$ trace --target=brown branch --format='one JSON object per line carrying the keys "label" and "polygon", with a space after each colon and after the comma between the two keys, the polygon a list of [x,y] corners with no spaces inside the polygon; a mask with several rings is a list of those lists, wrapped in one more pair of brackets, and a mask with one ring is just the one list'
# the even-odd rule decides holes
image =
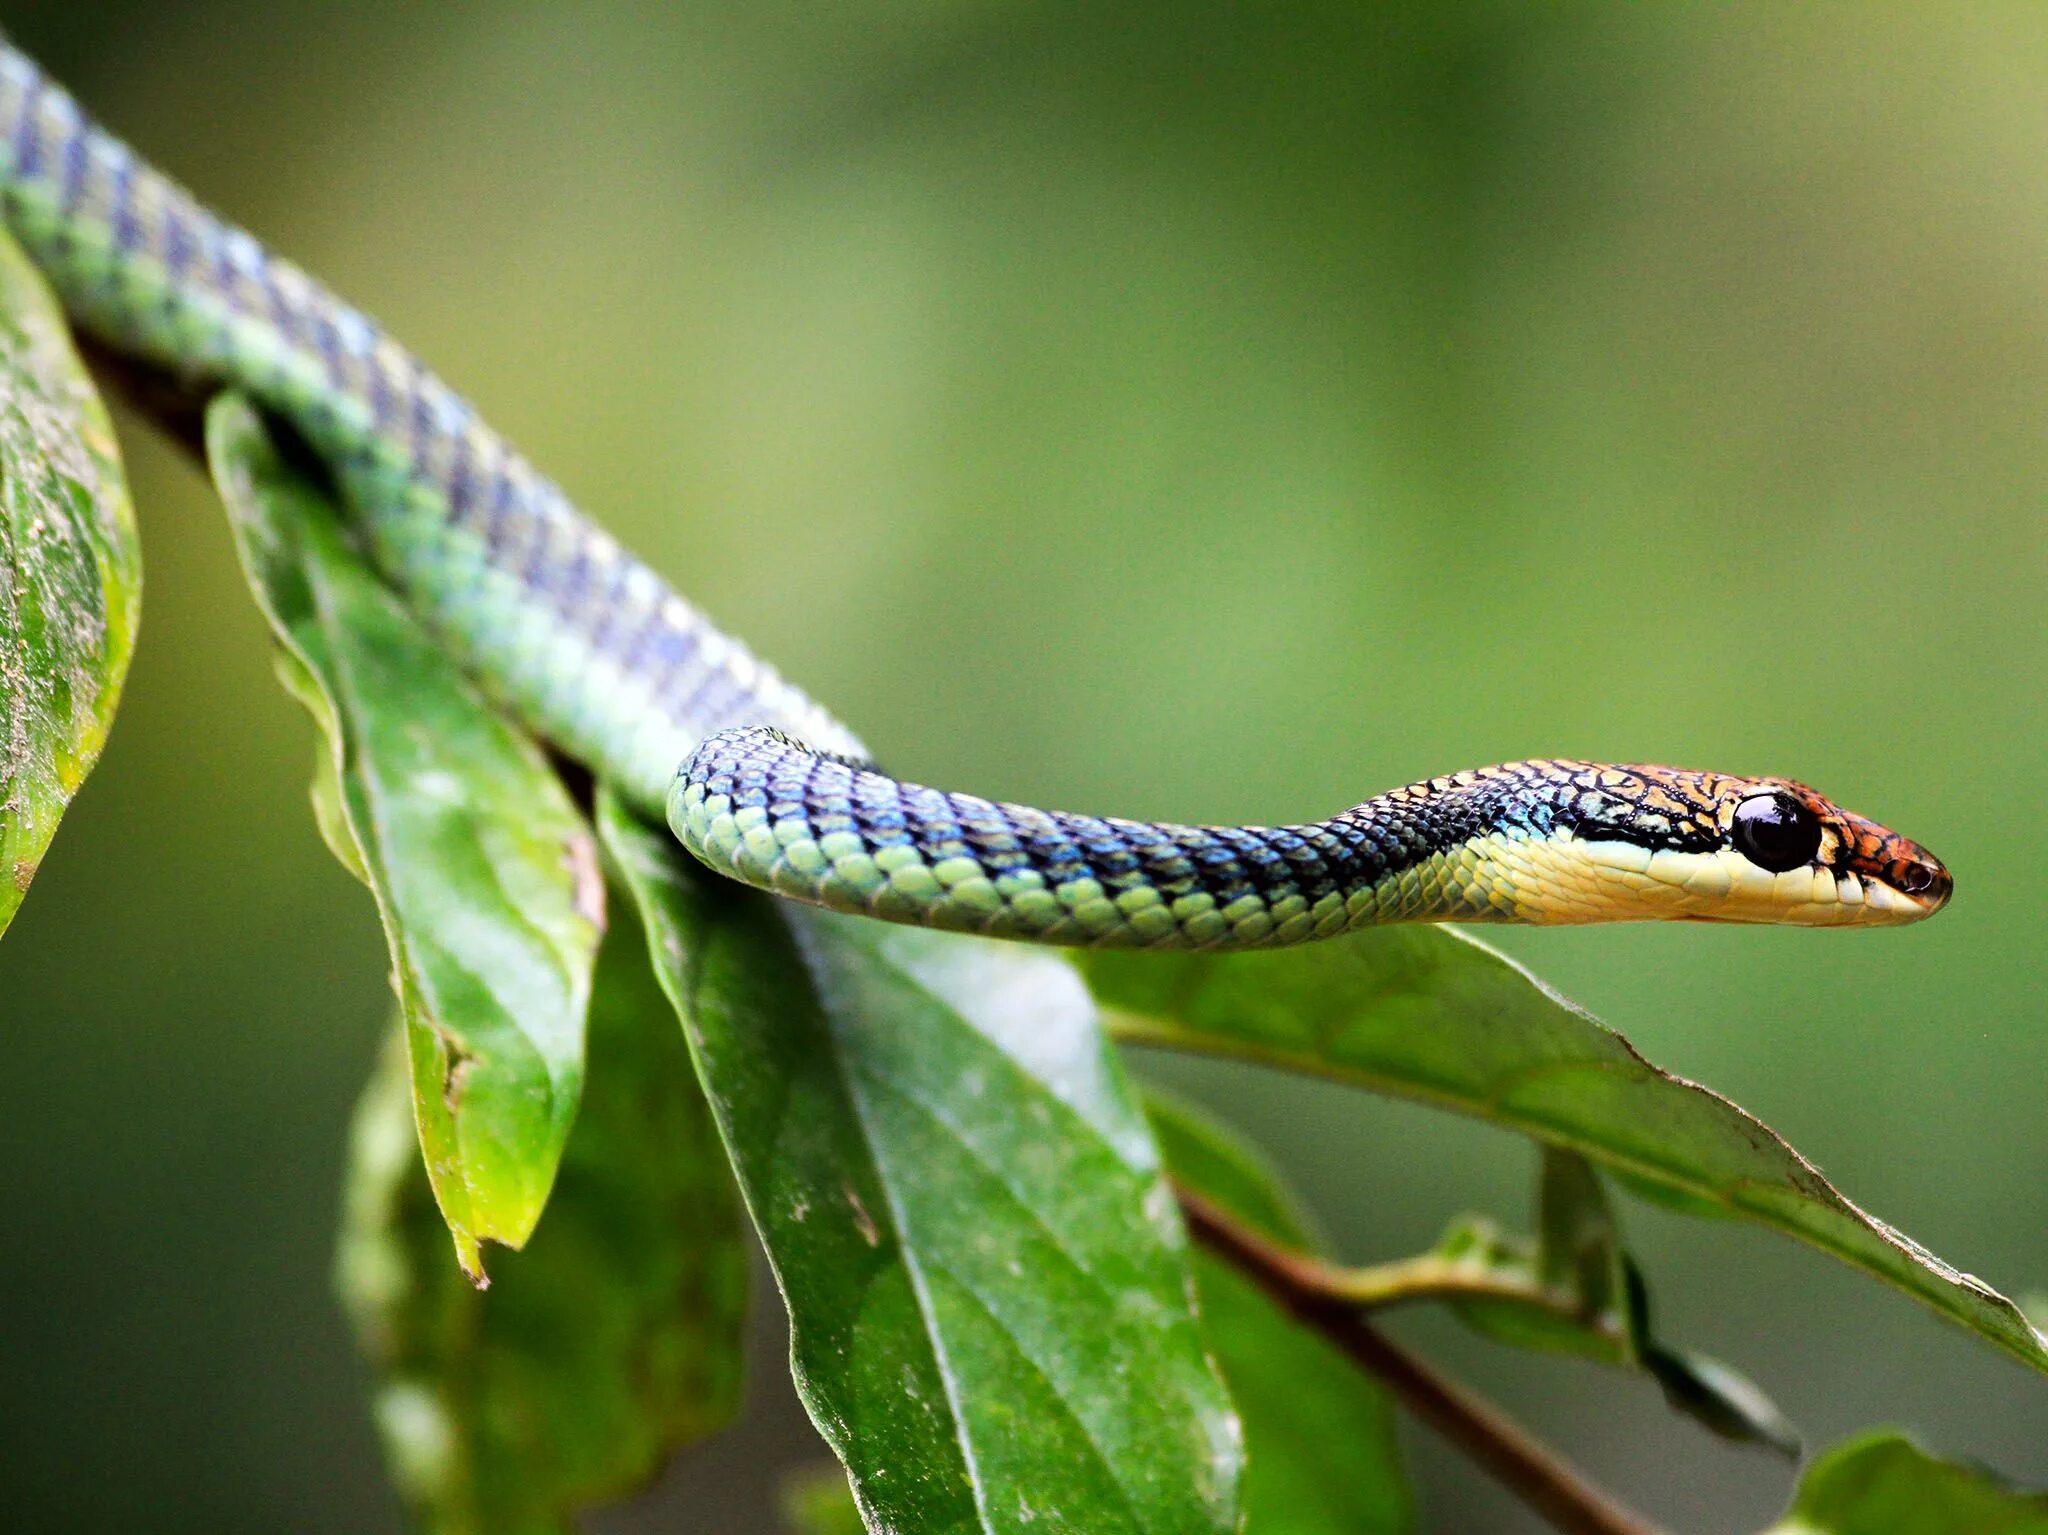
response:
{"label": "brown branch", "polygon": [[1492,1407],[1389,1340],[1365,1319],[1356,1303],[1328,1293],[1326,1266],[1264,1239],[1193,1189],[1175,1186],[1188,1228],[1197,1241],[1233,1265],[1285,1310],[1389,1388],[1406,1407],[1492,1474],[1499,1482],[1564,1535],[1659,1535],[1655,1527],[1625,1508]]}

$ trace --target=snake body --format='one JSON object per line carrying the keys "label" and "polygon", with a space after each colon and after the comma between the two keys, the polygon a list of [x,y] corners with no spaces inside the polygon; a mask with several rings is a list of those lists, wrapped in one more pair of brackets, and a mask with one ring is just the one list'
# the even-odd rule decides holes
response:
{"label": "snake body", "polygon": [[369,557],[490,696],[649,815],[665,813],[684,845],[716,871],[787,896],[895,920],[1041,942],[1154,947],[1245,947],[1304,941],[1383,921],[1459,919],[1562,923],[1656,917],[1849,925],[1911,921],[1941,907],[1950,876],[1926,850],[1788,780],[1560,760],[1510,764],[1411,784],[1313,824],[1287,827],[1192,827],[1055,813],[907,784],[875,770],[855,733],[724,633],[588,518],[413,355],[318,282],[209,210],[96,124],[24,54],[0,42],[0,213],[76,322],[107,345],[196,386],[238,389],[290,424],[330,469]]}

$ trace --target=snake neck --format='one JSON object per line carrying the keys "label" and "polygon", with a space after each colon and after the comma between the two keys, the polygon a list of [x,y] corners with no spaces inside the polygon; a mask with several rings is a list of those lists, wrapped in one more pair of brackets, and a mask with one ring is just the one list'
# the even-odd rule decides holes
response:
{"label": "snake neck", "polygon": [[1527,920],[1502,872],[1514,867],[1509,847],[1554,835],[1528,793],[1527,772],[1497,769],[1392,791],[1323,821],[1278,827],[1185,826],[1048,811],[905,783],[857,763],[816,752],[772,729],[750,729],[716,735],[697,748],[670,791],[670,823],[688,847],[712,868],[752,885],[830,908],[947,929],[1042,942],[1114,947],[1247,948],[1297,943],[1376,923],[1442,920]]}
{"label": "snake neck", "polygon": [[618,787],[635,806],[656,813],[678,762],[704,734],[746,722],[773,722],[823,746],[858,751],[853,733],[713,624],[576,508],[419,359],[317,281],[205,207],[96,124],[27,57],[0,39],[0,214],[79,324],[113,349],[191,383],[241,390],[297,430],[333,474],[373,562],[485,690],[524,722]]}

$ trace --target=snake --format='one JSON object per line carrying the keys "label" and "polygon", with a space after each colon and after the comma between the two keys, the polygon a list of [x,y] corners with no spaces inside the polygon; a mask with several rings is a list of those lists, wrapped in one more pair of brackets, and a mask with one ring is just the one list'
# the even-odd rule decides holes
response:
{"label": "snake", "polygon": [[1851,927],[1910,923],[1940,910],[1953,891],[1950,872],[1923,847],[1790,779],[1567,759],[1529,760],[1434,777],[1377,795],[1317,823],[1275,826],[1190,826],[1048,811],[905,782],[882,772],[853,731],[720,628],[589,518],[409,350],[307,273],[221,217],[99,125],[27,56],[0,39],[0,213],[75,325],[109,349],[194,389],[240,391],[298,437],[328,473],[362,553],[496,706],[607,784],[718,874],[800,901],[926,927],[1049,944],[1208,951],[1293,944],[1388,922],[1583,923],[1655,919]]}

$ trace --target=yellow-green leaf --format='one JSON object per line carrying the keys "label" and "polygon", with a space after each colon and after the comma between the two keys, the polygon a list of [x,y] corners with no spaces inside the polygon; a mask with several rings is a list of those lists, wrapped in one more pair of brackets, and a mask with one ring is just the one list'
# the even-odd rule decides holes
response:
{"label": "yellow-green leaf", "polygon": [[52,296],[11,239],[0,231],[0,933],[18,909],[65,810],[97,760],[111,724],[133,647],[140,606],[141,558],[130,503],[111,428]]}
{"label": "yellow-green leaf", "polygon": [[254,409],[232,397],[216,401],[207,418],[208,453],[250,585],[280,647],[279,674],[320,724],[328,766],[315,775],[314,801],[324,837],[374,893],[391,952],[411,1069],[413,1107],[428,1174],[465,1270],[481,1281],[483,1240],[521,1246],[547,1201],[582,1086],[586,1004],[604,906],[593,837],[540,750],[481,699],[453,662],[357,556],[327,495],[279,455]]}

